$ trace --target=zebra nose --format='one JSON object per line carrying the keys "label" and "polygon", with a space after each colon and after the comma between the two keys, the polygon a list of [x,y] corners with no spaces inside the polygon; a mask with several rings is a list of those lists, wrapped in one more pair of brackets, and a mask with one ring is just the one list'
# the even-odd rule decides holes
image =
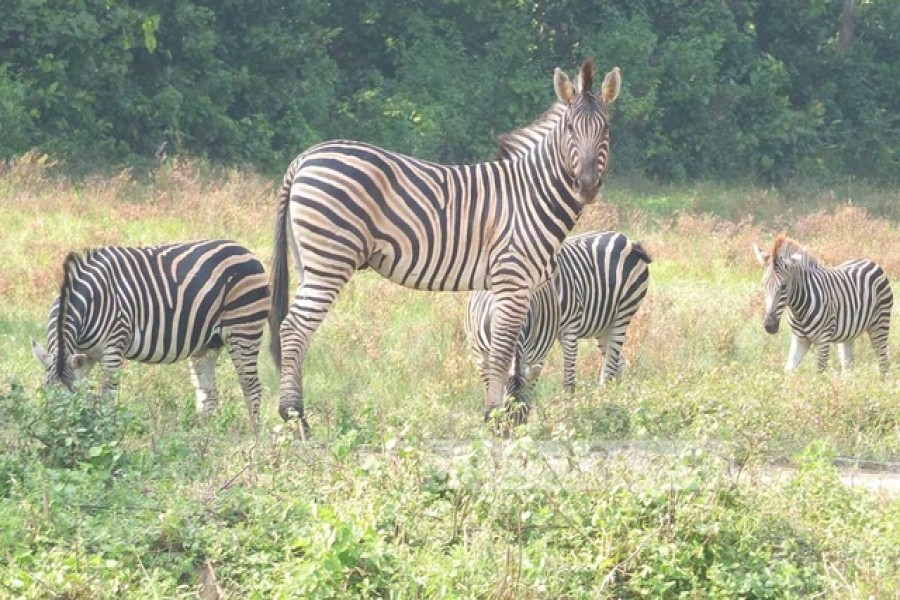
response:
{"label": "zebra nose", "polygon": [[576,190],[579,194],[585,203],[590,203],[595,202],[598,198],[600,189],[602,185],[602,180],[597,174],[585,173],[581,173],[576,182]]}
{"label": "zebra nose", "polygon": [[778,332],[779,328],[779,322],[773,319],[766,319],[764,322],[764,327],[766,332],[770,334],[774,334]]}

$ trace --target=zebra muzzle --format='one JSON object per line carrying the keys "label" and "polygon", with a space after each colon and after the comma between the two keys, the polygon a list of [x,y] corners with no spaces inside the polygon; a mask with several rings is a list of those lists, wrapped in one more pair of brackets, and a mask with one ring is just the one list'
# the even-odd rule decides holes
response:
{"label": "zebra muzzle", "polygon": [[771,318],[764,319],[764,328],[767,333],[772,334],[776,334],[779,329],[779,321]]}
{"label": "zebra muzzle", "polygon": [[594,203],[598,200],[600,190],[602,186],[602,180],[599,176],[595,176],[588,174],[581,174],[575,181],[574,188],[579,195],[582,201],[586,204]]}

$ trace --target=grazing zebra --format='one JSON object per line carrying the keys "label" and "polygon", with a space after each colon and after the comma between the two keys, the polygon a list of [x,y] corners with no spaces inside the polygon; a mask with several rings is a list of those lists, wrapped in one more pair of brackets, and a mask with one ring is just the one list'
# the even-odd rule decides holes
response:
{"label": "grazing zebra", "polygon": [[[344,286],[358,268],[369,267],[394,282],[414,289],[456,291],[489,289],[495,294],[485,417],[500,406],[516,340],[526,315],[532,290],[550,277],[560,244],[579,218],[585,204],[596,200],[607,164],[609,137],[607,106],[617,97],[621,79],[617,68],[607,74],[598,94],[592,91],[593,63],[587,60],[581,67],[581,89],[577,91],[567,76],[557,68],[553,76],[557,98],[567,106],[563,116],[544,138],[522,159],[460,166],[443,165],[412,158],[356,141],[331,141],[314,146],[297,157],[288,168],[279,192],[272,277],[273,307],[270,319],[273,357],[281,369],[279,412],[286,419],[295,414],[306,429],[302,397],[302,363],[312,336]],[[301,278],[293,302],[289,304],[286,247],[290,246]]]}
{"label": "grazing zebra", "polygon": [[32,351],[46,369],[46,385],[62,384],[71,389],[73,382],[84,377],[96,361],[101,363],[104,372],[102,392],[116,393],[117,372],[125,358],[147,363],[172,363],[188,357],[198,412],[204,415],[217,404],[215,363],[222,346],[227,347],[237,372],[253,427],[257,427],[261,392],[257,371],[258,354],[269,307],[269,292],[263,265],[249,250],[231,241],[209,240],[140,248],[108,247],[68,254],[63,265],[63,283],[49,316],[47,350],[32,339]]}
{"label": "grazing zebra", "polygon": [[790,308],[789,323],[792,333],[790,351],[785,367],[786,371],[795,370],[811,346],[816,344],[818,370],[827,369],[831,343],[838,343],[838,355],[842,370],[852,367],[854,339],[867,332],[878,359],[879,368],[883,377],[888,374],[888,338],[893,296],[887,276],[879,265],[869,260],[852,260],[835,267],[827,267],[794,240],[781,235],[776,238],[770,253],[763,253],[755,243],[752,248],[757,261],[764,267],[763,284],[765,291],[764,329],[771,334],[777,333],[784,308]]}
{"label": "grazing zebra", "polygon": [[[529,313],[530,328],[525,328],[519,339],[524,364],[520,367],[523,384],[510,384],[508,390],[529,386],[537,379],[546,356],[555,340],[560,339],[564,354],[564,387],[568,392],[574,388],[578,339],[595,338],[606,359],[599,376],[600,385],[619,375],[624,365],[621,351],[629,325],[647,292],[651,259],[640,243],[630,241],[624,234],[613,232],[589,232],[564,240],[557,258],[558,270],[552,286],[536,289]],[[470,296],[466,321],[468,339],[476,353],[476,361],[481,368],[483,356],[489,346],[489,329],[491,304],[489,292],[477,291]]]}

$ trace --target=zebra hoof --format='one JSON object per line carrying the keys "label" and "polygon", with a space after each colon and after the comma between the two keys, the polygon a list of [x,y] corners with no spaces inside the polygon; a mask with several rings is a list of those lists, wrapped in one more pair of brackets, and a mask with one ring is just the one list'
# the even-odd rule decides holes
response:
{"label": "zebra hoof", "polygon": [[305,422],[305,418],[303,414],[302,402],[292,401],[283,401],[279,403],[279,414],[284,421],[288,421],[298,419]]}

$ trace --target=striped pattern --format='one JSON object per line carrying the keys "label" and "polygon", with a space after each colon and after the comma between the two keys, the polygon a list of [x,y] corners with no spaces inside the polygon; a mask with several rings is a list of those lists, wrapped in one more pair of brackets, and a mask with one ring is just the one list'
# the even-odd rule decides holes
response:
{"label": "striped pattern", "polygon": [[[624,364],[622,351],[628,327],[646,294],[648,286],[650,256],[638,242],[632,242],[623,234],[612,232],[591,232],[569,238],[563,244],[558,255],[558,273],[553,286],[546,286],[536,291],[529,313],[530,327],[525,329],[519,339],[524,363],[520,369],[524,380],[518,387],[531,385],[539,374],[546,356],[555,340],[560,339],[564,354],[564,387],[570,391],[574,388],[578,339],[595,338],[606,359],[599,378],[601,384],[620,373]],[[466,322],[467,335],[476,355],[476,362],[481,368],[484,353],[490,346],[489,328],[491,304],[489,292],[474,292],[469,299]]]}
{"label": "striped pattern", "polygon": [[49,316],[47,351],[33,342],[36,357],[46,366],[46,384],[60,383],[69,387],[99,361],[104,371],[103,392],[116,392],[118,371],[124,359],[148,363],[171,363],[189,358],[192,378],[196,390],[198,411],[205,414],[216,405],[215,363],[222,346],[227,347],[238,374],[253,426],[258,423],[261,388],[257,372],[257,360],[263,331],[269,309],[269,293],[263,265],[248,249],[230,241],[210,240],[141,248],[109,247],[90,250],[83,254],[71,253],[65,259],[63,284]]}
{"label": "striped pattern", "polygon": [[498,154],[498,159],[509,160],[525,156],[546,137],[562,118],[565,112],[566,104],[558,102],[537,120],[530,125],[512,132],[497,136]]}
{"label": "striped pattern", "polygon": [[888,279],[882,268],[871,260],[852,260],[835,267],[824,266],[800,244],[782,235],[777,238],[769,254],[762,253],[754,244],[755,257],[765,268],[763,279],[766,304],[764,327],[769,334],[777,333],[784,309],[789,308],[789,323],[792,334],[791,347],[785,369],[789,371],[795,370],[811,346],[817,346],[817,363],[819,370],[827,369],[831,344],[837,344],[840,363],[845,370],[852,366],[854,340],[864,333],[868,334],[877,357],[882,376],[886,376],[889,368],[888,341],[893,296]]}
{"label": "striped pattern", "polygon": [[[312,147],[290,163],[279,194],[272,278],[272,352],[281,369],[279,409],[284,419],[296,415],[306,427],[302,398],[302,364],[311,338],[341,290],[357,269],[369,267],[395,283],[420,290],[456,290],[491,289],[495,298],[485,415],[500,406],[516,339],[524,322],[532,290],[550,277],[560,244],[579,218],[585,204],[597,200],[609,144],[607,106],[618,94],[619,70],[608,73],[600,94],[592,92],[593,65],[587,61],[580,71],[584,89],[577,94],[567,76],[557,69],[553,82],[559,100],[567,105],[562,119],[532,151],[520,159],[459,166],[435,164],[355,141],[332,141]],[[289,303],[287,255],[290,246],[301,280],[293,300]]]}
{"label": "striped pattern", "polygon": [[[534,291],[518,342],[515,357],[506,386],[506,393],[516,401],[519,410],[527,413],[529,402],[528,394],[541,371],[544,360],[556,340],[560,324],[560,309],[557,287],[559,277],[555,277]],[[486,391],[489,383],[488,372],[491,343],[491,318],[494,308],[494,296],[490,291],[481,290],[470,293],[465,320],[465,330],[468,341],[474,353],[477,367]]]}

